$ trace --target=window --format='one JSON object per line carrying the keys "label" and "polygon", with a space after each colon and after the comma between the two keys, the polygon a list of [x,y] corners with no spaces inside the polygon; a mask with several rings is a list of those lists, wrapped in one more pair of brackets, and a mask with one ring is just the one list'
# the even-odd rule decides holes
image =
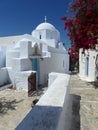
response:
{"label": "window", "polygon": [[42,39],[42,36],[40,34],[40,39]]}
{"label": "window", "polygon": [[64,67],[65,63],[64,65],[64,59],[63,62],[63,69]]}

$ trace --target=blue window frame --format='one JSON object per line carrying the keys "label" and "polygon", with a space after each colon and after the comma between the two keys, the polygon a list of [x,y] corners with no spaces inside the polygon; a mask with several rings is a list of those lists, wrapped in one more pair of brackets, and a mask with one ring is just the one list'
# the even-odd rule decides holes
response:
{"label": "blue window frame", "polygon": [[88,76],[89,74],[89,57],[86,58],[85,67],[85,75]]}
{"label": "blue window frame", "polygon": [[39,59],[38,58],[34,58],[32,61],[32,70],[37,71],[38,79],[38,85],[40,81],[40,72],[39,63]]}

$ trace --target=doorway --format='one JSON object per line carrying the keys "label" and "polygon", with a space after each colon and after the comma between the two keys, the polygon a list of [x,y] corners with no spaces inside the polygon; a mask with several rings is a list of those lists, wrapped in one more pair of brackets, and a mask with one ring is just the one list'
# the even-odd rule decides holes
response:
{"label": "doorway", "polygon": [[38,76],[37,81],[38,85],[40,82],[40,69],[39,62],[39,58],[33,58],[32,61],[32,70],[36,71],[37,73],[37,78]]}
{"label": "doorway", "polygon": [[88,76],[89,74],[89,57],[86,57],[85,68],[85,75]]}

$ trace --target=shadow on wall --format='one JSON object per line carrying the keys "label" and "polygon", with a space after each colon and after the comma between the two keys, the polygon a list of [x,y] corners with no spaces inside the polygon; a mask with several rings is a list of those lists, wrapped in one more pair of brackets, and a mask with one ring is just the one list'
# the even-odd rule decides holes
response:
{"label": "shadow on wall", "polygon": [[81,97],[77,95],[72,95],[74,94],[71,95],[72,99],[72,122],[71,129],[69,130],[80,130],[80,111],[79,113],[80,109],[80,103]]}
{"label": "shadow on wall", "polygon": [[59,119],[62,109],[62,107],[45,106],[42,106],[36,105],[23,120],[17,127],[15,130],[56,130],[57,128],[56,129]]}

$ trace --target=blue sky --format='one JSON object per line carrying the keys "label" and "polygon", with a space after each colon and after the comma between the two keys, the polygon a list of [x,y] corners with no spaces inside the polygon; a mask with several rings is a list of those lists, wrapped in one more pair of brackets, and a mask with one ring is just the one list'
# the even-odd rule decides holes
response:
{"label": "blue sky", "polygon": [[65,32],[63,28],[64,28],[64,22],[59,19],[64,16],[66,13],[67,8],[68,10],[68,2],[69,4],[70,0],[0,0],[0,37],[5,36],[15,35],[19,35],[27,33],[31,34],[32,30],[34,30],[36,27],[38,25],[43,22],[44,22],[44,17],[47,16],[47,22],[51,23],[52,24],[60,31],[61,35],[61,39],[65,44],[66,42],[66,47],[69,43],[69,41],[67,36],[65,36]]}

